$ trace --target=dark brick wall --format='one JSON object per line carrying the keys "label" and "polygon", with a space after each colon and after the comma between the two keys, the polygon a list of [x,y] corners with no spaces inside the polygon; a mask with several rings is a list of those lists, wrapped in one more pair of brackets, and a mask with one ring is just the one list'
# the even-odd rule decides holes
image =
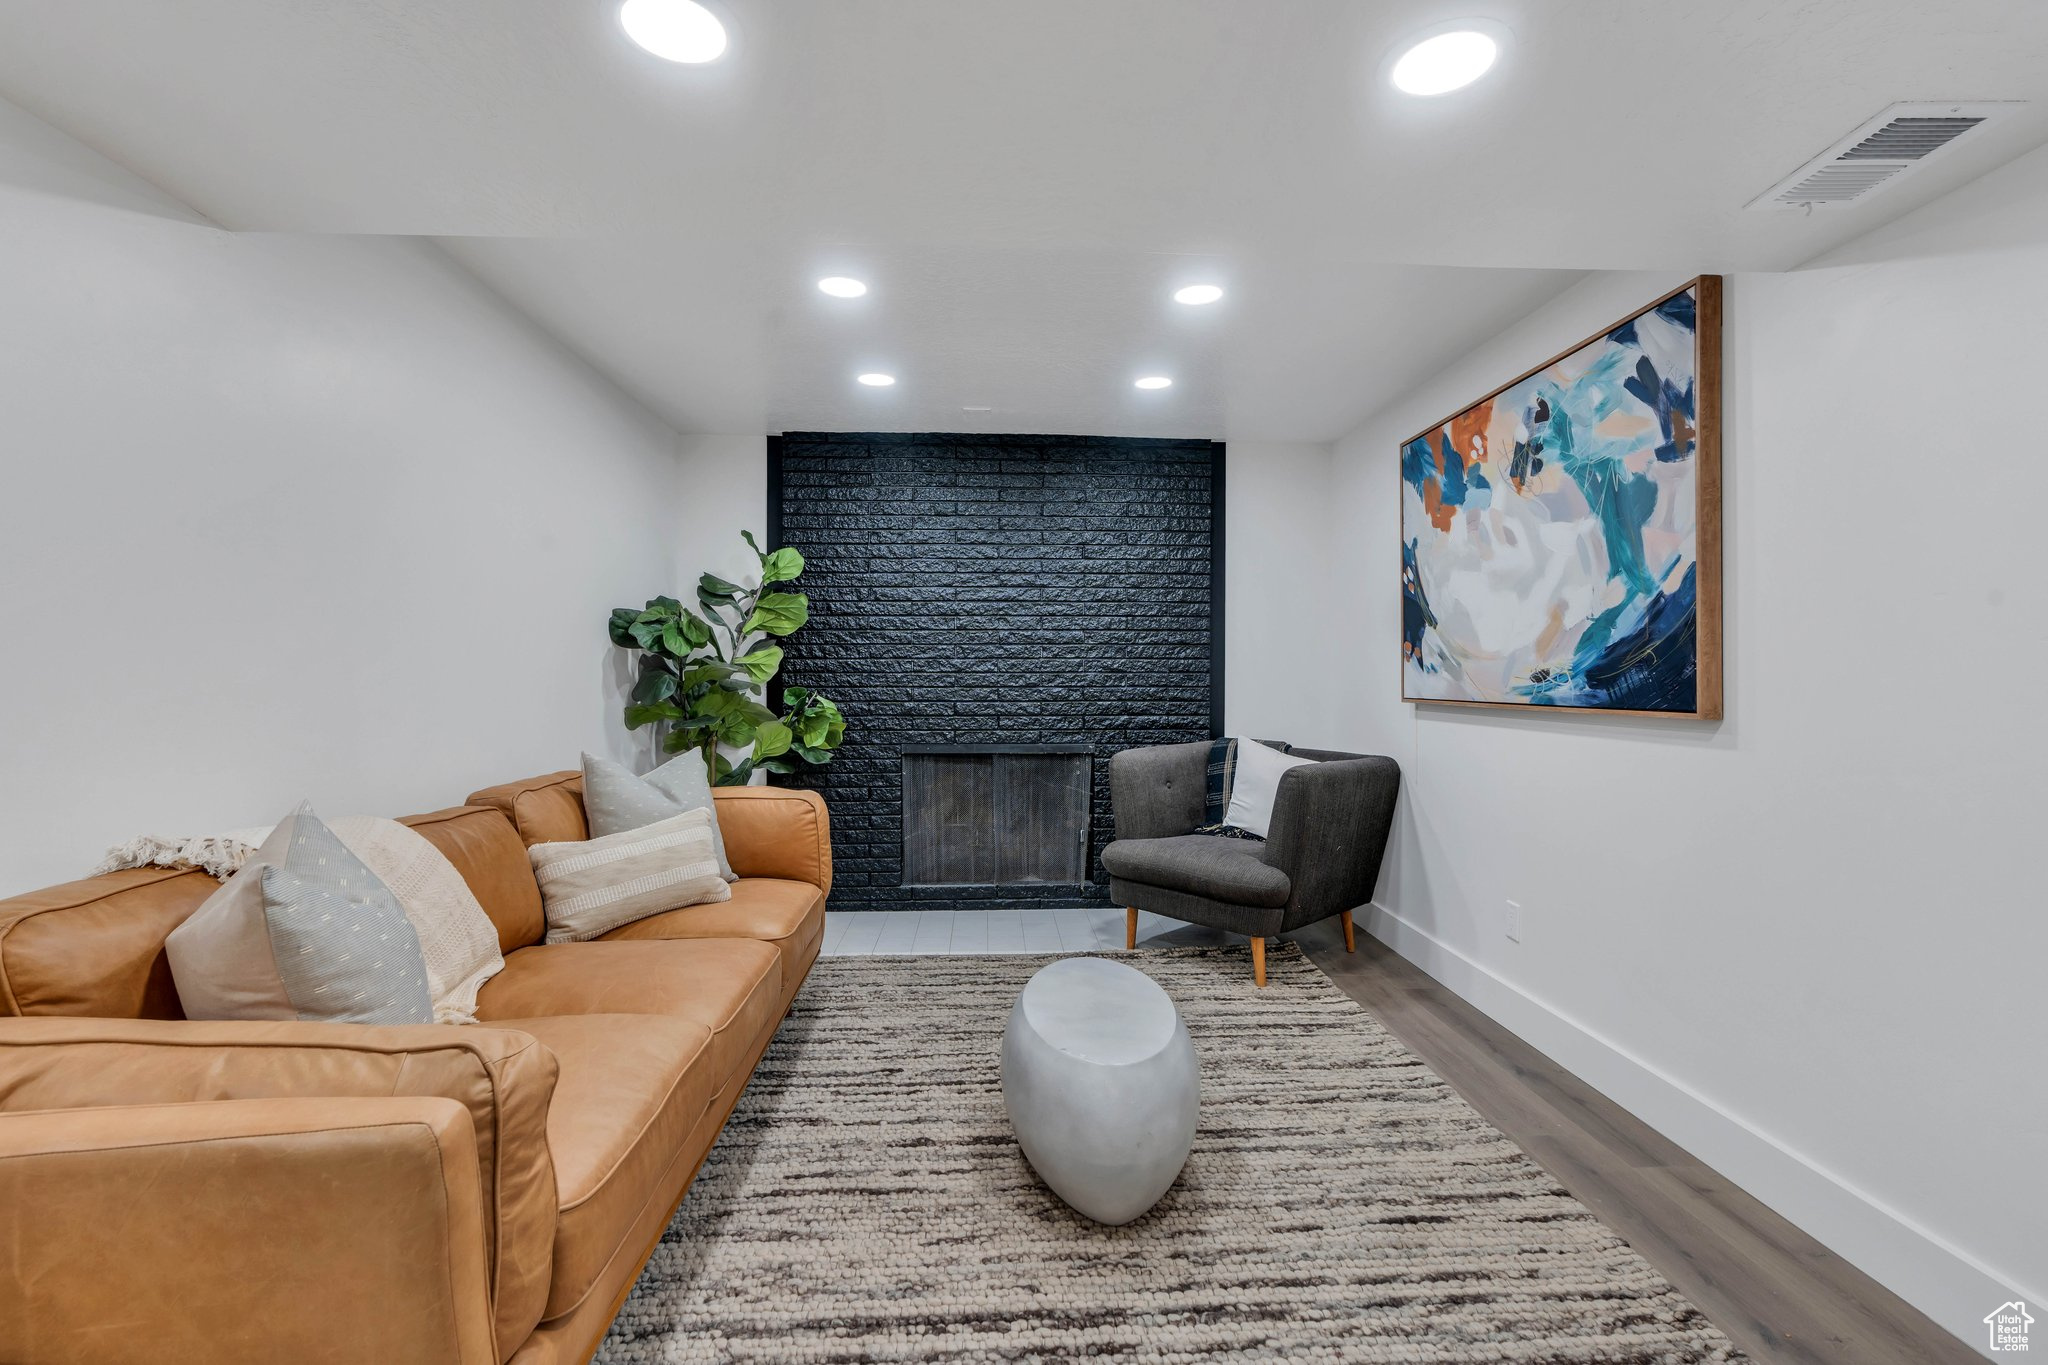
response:
{"label": "dark brick wall", "polygon": [[[1123,747],[1207,738],[1221,697],[1212,695],[1212,613],[1220,563],[1221,447],[1208,442],[1026,436],[789,433],[781,438],[779,523],[771,508],[771,533],[806,553],[811,623],[790,640],[782,681],[821,689],[838,701],[848,719],[847,739],[829,768],[793,780],[820,789],[831,806],[835,860],[834,908],[982,908],[1107,899],[1099,852],[1111,835],[1107,763]],[[901,887],[901,749],[908,744],[1087,742],[1094,746],[1089,886]]]}

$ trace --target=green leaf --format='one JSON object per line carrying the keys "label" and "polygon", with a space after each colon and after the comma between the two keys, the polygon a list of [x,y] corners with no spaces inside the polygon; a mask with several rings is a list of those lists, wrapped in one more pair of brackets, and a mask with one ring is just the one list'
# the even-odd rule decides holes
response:
{"label": "green leaf", "polygon": [[659,645],[665,630],[669,628],[668,623],[661,619],[650,619],[649,613],[641,613],[627,629],[627,633],[639,647],[645,650],[653,650]]}
{"label": "green leaf", "polygon": [[805,745],[814,748],[823,748],[830,723],[829,719],[820,714],[812,713],[800,717],[798,721],[798,733]]}
{"label": "green leaf", "polygon": [[611,640],[615,645],[626,647],[638,643],[631,632],[631,628],[641,614],[630,607],[613,609],[608,624],[608,632]]}
{"label": "green leaf", "polygon": [[675,674],[663,668],[651,667],[643,670],[632,692],[633,702],[645,704],[664,702],[675,694],[679,681]]}
{"label": "green leaf", "polygon": [[721,718],[734,717],[743,719],[751,726],[758,726],[778,719],[774,713],[745,693],[713,690],[697,701],[696,706],[701,713]]}
{"label": "green leaf", "polygon": [[741,680],[743,686],[751,684],[751,674],[742,665],[709,658],[693,661],[683,673],[684,684],[693,687],[703,684],[722,684],[734,680]]}
{"label": "green leaf", "polygon": [[787,636],[803,626],[808,618],[808,599],[804,594],[781,593],[768,593],[759,598],[743,629],[743,633],[750,634],[758,630],[774,636]]}
{"label": "green leaf", "polygon": [[740,586],[709,573],[701,575],[696,591],[699,603],[708,611],[715,606],[732,604],[745,590]]}
{"label": "green leaf", "polygon": [[666,616],[671,617],[683,614],[684,608],[679,600],[664,595],[655,597],[648,602],[647,607],[650,612],[658,612]]}
{"label": "green leaf", "polygon": [[757,723],[753,716],[742,716],[736,712],[728,712],[711,721],[711,731],[722,745],[728,745],[734,749],[744,749],[754,742],[754,731]]}
{"label": "green leaf", "polygon": [[662,740],[662,749],[671,754],[697,748],[703,744],[709,721],[700,717],[691,717],[671,722]]}
{"label": "green leaf", "polygon": [[742,530],[741,535],[746,544],[760,557],[765,560],[766,556],[762,552],[753,534],[747,530]]}
{"label": "green leaf", "polygon": [[791,750],[808,763],[822,765],[830,762],[834,756],[830,750],[820,747],[797,743]]}
{"label": "green leaf", "polygon": [[753,758],[747,758],[734,765],[716,778],[715,785],[724,786],[743,786],[748,784],[755,766]]}
{"label": "green leaf", "polygon": [[755,747],[755,756],[760,759],[773,758],[789,751],[794,739],[788,726],[780,720],[771,720],[759,726],[756,732]]}
{"label": "green leaf", "polygon": [[714,574],[707,572],[700,576],[698,587],[700,594],[708,593],[716,597],[730,598],[739,594],[745,590],[742,585],[734,583]]}
{"label": "green leaf", "polygon": [[794,580],[804,572],[805,560],[800,552],[790,547],[783,547],[766,556],[763,562],[762,579],[763,585]]}
{"label": "green leaf", "polygon": [[681,721],[685,719],[684,713],[670,701],[659,701],[650,703],[632,704],[624,708],[624,719],[628,729],[635,730],[649,724],[661,721]]}
{"label": "green leaf", "polygon": [[746,672],[755,685],[765,685],[779,669],[784,656],[784,650],[778,645],[762,645],[748,652],[736,661]]}
{"label": "green leaf", "polygon": [[712,638],[711,627],[694,613],[685,611],[671,621],[664,624],[660,636],[661,649],[677,659],[686,659],[696,650],[709,644]]}
{"label": "green leaf", "polygon": [[790,774],[798,771],[796,765],[784,758],[779,757],[762,761],[756,765],[759,769],[778,774]]}

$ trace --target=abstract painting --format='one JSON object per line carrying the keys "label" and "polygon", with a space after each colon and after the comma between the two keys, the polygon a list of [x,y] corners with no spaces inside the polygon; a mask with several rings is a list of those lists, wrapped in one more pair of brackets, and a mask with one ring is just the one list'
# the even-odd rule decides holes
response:
{"label": "abstract painting", "polygon": [[1574,709],[1715,719],[1720,716],[1720,277],[1705,275],[1406,441],[1401,449],[1403,698],[1412,701]]}

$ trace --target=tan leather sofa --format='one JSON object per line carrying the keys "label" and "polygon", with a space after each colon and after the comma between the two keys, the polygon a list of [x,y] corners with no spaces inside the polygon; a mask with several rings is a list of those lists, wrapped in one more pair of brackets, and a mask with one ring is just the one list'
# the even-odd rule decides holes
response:
{"label": "tan leather sofa", "polygon": [[476,1027],[195,1022],[182,1019],[162,940],[219,885],[202,872],[124,871],[0,901],[0,1358],[6,1365],[375,1362],[379,1365],[554,1365],[591,1356],[776,1031],[818,952],[832,869],[827,811],[813,793],[764,788],[718,790],[716,808],[737,880],[731,901],[665,913],[587,943],[544,945],[542,903],[524,851],[534,841],[587,838],[579,774],[562,773],[476,792],[465,806],[404,819],[452,860],[496,925],[507,965],[480,993]]}

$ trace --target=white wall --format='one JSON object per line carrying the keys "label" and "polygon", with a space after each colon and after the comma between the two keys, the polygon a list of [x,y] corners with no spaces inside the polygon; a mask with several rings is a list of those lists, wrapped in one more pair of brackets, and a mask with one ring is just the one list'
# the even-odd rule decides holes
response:
{"label": "white wall", "polygon": [[[2048,917],[2033,857],[2043,811],[2040,680],[2048,674],[2048,593],[2041,570],[2033,402],[2048,351],[2048,246],[2042,245],[2048,153],[2039,153],[1813,268],[1727,281],[1726,504],[1726,720],[1716,724],[1404,706],[1396,673],[1397,444],[1412,432],[1681,282],[1679,276],[1594,276],[1365,424],[1336,449],[1334,581],[1347,586],[1344,628],[1330,632],[1347,744],[1397,756],[1407,778],[1396,845],[1381,884],[1373,932],[1981,1349],[1981,1316],[2009,1297],[2048,1298],[2048,1088],[2036,1075],[2048,1040]],[[1504,936],[1507,899],[1526,907],[1522,942]]]}
{"label": "white wall", "polygon": [[682,574],[675,595],[691,602],[697,577],[708,570],[732,581],[752,581],[759,573],[759,563],[739,534],[748,530],[765,546],[767,494],[766,437],[762,434],[713,434],[682,437],[679,531]]}
{"label": "white wall", "polygon": [[1329,560],[1332,525],[1329,508],[1332,451],[1329,445],[1232,442],[1227,447],[1225,514],[1225,730],[1227,734],[1279,738],[1318,748],[1332,739],[1326,707],[1335,681],[1321,661],[1326,655],[1326,637],[1334,623],[1329,586],[1314,571]]}
{"label": "white wall", "polygon": [[423,243],[226,233],[10,105],[0,107],[0,689],[0,895],[82,875],[109,844],[142,832],[191,832],[271,821],[301,797],[330,813],[402,813],[458,803],[475,787],[574,764],[583,746],[635,758],[645,746],[618,722],[621,655],[605,639],[607,611],[675,585],[675,435]]}

